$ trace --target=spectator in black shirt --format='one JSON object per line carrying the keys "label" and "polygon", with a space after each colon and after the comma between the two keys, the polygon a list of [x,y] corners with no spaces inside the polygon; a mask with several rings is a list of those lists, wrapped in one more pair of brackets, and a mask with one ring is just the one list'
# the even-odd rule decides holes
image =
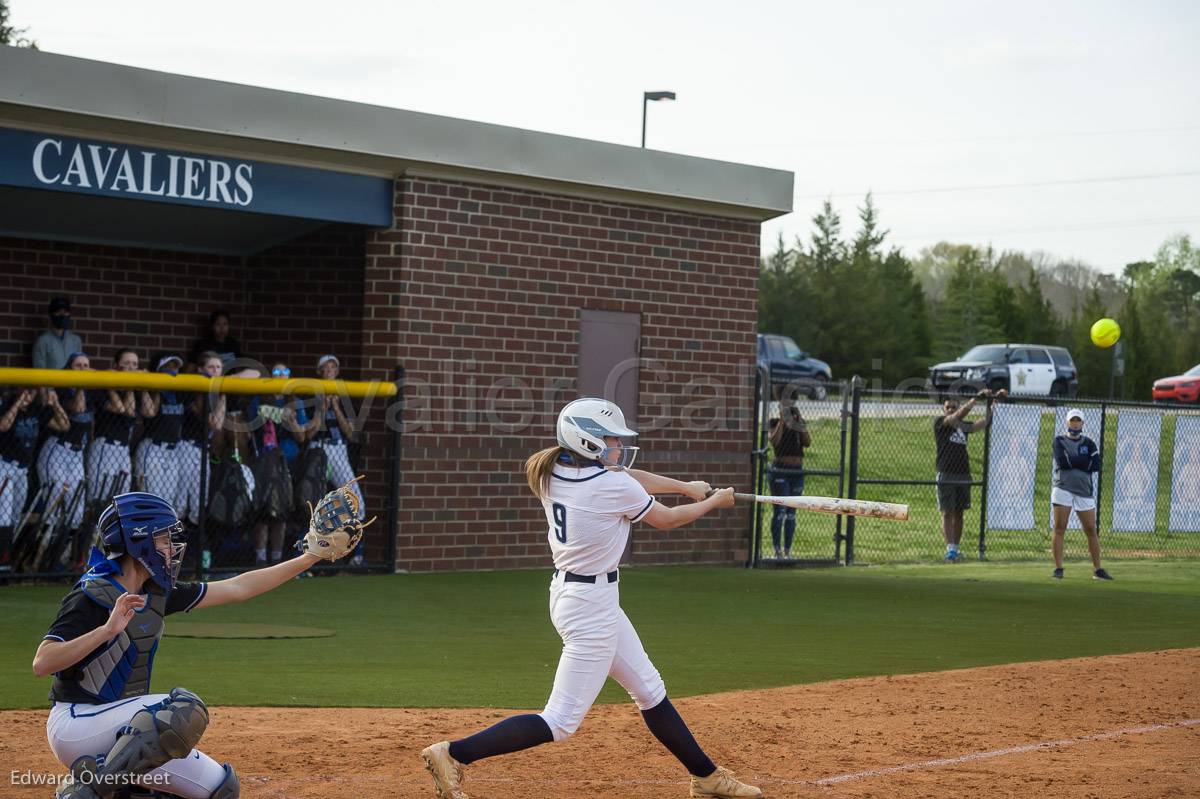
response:
{"label": "spectator in black shirt", "polygon": [[0,398],[0,569],[8,569],[11,561],[11,547],[15,529],[19,523],[27,500],[29,467],[33,462],[36,445],[43,428],[64,432],[70,427],[69,418],[60,406],[51,407],[38,400],[38,390],[33,388],[20,388]]}
{"label": "spectator in black shirt", "polygon": [[[107,389],[102,394],[95,420],[95,437],[87,453],[88,502],[108,501],[115,495],[129,491],[132,471],[130,445],[133,430],[137,420],[137,398],[134,389]],[[140,362],[137,353],[130,349],[119,349],[113,357],[114,371],[129,372],[138,371]]]}
{"label": "spectator in black shirt", "polygon": [[[95,395],[83,389],[67,388],[59,391],[49,388],[47,396],[52,409],[57,403],[66,413],[70,422],[67,430],[47,437],[39,454],[37,462],[38,476],[43,486],[48,486],[47,509],[44,515],[46,524],[52,526],[62,525],[69,533],[69,540],[77,542],[84,514],[86,495],[84,454],[92,437],[95,405]],[[68,359],[65,368],[69,370],[91,371],[90,358],[84,353],[73,353]],[[73,558],[80,554],[69,549],[63,554]]]}
{"label": "spectator in black shirt", "polygon": [[[984,389],[961,405],[957,399],[951,396],[943,401],[943,415],[934,419],[933,428],[936,446],[936,459],[938,504],[942,519],[942,530],[946,548],[945,561],[953,563],[960,559],[959,546],[963,529],[963,511],[970,507],[971,473],[967,444],[967,435],[985,429],[991,419],[992,409],[989,402],[984,419],[971,423],[964,421],[978,400],[994,396],[989,390]],[[1007,397],[1007,392],[1001,389],[994,397]]]}
{"label": "spectator in black shirt", "polygon": [[[797,496],[803,494],[804,486],[803,453],[805,448],[811,447],[811,436],[797,406],[793,404],[787,407],[780,419],[772,420],[769,438],[773,448],[774,458],[769,467],[767,474],[773,496]],[[771,532],[775,557],[780,558],[789,555],[796,525],[796,509],[775,505],[773,509]],[[781,532],[783,541],[781,546]]]}
{"label": "spectator in black shirt", "polygon": [[234,361],[241,357],[240,342],[230,334],[230,318],[228,312],[223,309],[217,309],[210,313],[208,335],[196,343],[191,352],[191,361],[203,373],[202,359],[209,352],[216,354],[221,361],[223,370],[228,371]]}

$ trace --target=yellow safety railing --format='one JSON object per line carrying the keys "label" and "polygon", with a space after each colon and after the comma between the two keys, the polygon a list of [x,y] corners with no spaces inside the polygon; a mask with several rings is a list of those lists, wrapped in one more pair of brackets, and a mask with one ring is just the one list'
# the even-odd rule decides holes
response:
{"label": "yellow safety railing", "polygon": [[0,386],[59,387],[65,388],[134,389],[157,391],[202,392],[254,395],[308,395],[319,394],[348,396],[354,398],[396,396],[397,384],[380,381],[349,381],[300,378],[282,378],[208,377],[194,374],[173,376],[161,373],[56,369],[0,368]]}

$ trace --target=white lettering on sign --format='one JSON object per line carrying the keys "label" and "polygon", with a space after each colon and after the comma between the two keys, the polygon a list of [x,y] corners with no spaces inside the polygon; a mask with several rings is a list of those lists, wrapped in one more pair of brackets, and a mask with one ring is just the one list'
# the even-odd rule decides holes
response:
{"label": "white lettering on sign", "polygon": [[76,144],[68,149],[62,140],[47,138],[39,141],[32,152],[32,169],[37,180],[43,184],[95,189],[117,193],[188,199],[229,206],[249,206],[254,199],[252,164],[214,159],[176,155],[97,144]]}

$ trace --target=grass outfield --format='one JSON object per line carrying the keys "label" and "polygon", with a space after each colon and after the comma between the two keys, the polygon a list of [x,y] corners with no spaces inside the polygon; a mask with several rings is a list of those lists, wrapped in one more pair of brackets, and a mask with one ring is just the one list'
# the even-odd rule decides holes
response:
{"label": "grass outfield", "polygon": [[[944,552],[935,486],[859,485],[859,499],[906,503],[911,507],[907,523],[861,518],[856,523],[855,560],[859,563],[931,562],[940,559]],[[878,405],[864,409],[860,435],[860,479],[933,479],[935,450],[932,430],[933,408],[928,416],[881,418]],[[1200,533],[1167,533],[1175,417],[1164,416],[1160,438],[1156,533],[1110,532],[1115,457],[1104,458],[1104,487],[1100,508],[1102,548],[1108,558],[1189,557],[1200,555]],[[988,557],[993,560],[1046,559],[1050,552],[1049,511],[1051,464],[1049,455],[1038,459],[1034,486],[1035,529],[1019,531],[987,530],[985,538]],[[818,514],[799,512],[791,556],[799,558],[832,559],[834,552],[835,519]],[[838,470],[840,454],[839,420],[817,417],[808,421],[814,444],[805,454],[806,470]],[[969,558],[975,556],[978,550],[981,488],[972,488],[972,508],[965,512],[962,548]],[[805,494],[838,496],[838,478],[811,474],[806,477]],[[983,475],[984,433],[969,436],[969,452],[975,480]],[[1115,453],[1118,414],[1109,411],[1101,452]],[[1068,531],[1066,542],[1068,555],[1086,555],[1086,543],[1081,531]],[[774,556],[770,533],[770,509],[764,509],[761,556]],[[1054,415],[1042,416],[1040,439],[1042,449],[1048,452],[1053,435]],[[982,419],[982,412],[973,412],[969,420]],[[764,493],[770,493],[770,486],[764,479]]]}
{"label": "grass outfield", "polygon": [[[1051,581],[1049,564],[974,564],[773,571],[694,567],[627,569],[622,574],[623,604],[674,696],[882,674],[926,671],[1011,662],[1200,646],[1200,564],[1193,562],[1130,562],[1114,567],[1115,583],[1094,582],[1085,563],[1069,562],[1066,581]],[[546,616],[548,570],[485,573],[322,578],[294,581],[247,604],[199,612],[195,621],[261,622],[339,628],[336,637],[292,640],[239,640],[165,639],[156,663],[153,686],[160,691],[181,683],[216,704],[328,706],[467,706],[540,707],[550,690],[560,643]],[[55,612],[64,587],[4,587],[0,634],[8,644],[0,653],[0,708],[44,707],[49,681],[33,678],[28,663]],[[621,690],[610,682],[600,701],[624,701]]]}

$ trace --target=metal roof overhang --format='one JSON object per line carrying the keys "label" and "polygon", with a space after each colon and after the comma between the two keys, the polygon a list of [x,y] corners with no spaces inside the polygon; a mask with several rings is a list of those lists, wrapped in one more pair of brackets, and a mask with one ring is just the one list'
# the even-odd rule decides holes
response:
{"label": "metal roof overhang", "polygon": [[[762,221],[792,211],[792,173],[375,106],[172,74],[18,48],[0,47],[0,127],[136,146],[385,178],[407,175],[442,177],[690,212]],[[168,207],[143,199],[92,197],[26,187],[0,193],[0,209],[12,224],[0,220],[0,229],[24,228],[32,235],[52,235],[45,211],[69,206],[76,221],[71,235],[83,239],[107,232],[131,243],[179,242],[177,248],[246,253],[313,228],[314,223],[304,216],[214,208]],[[115,221],[129,217],[129,210],[154,221],[153,231],[122,231]]]}

